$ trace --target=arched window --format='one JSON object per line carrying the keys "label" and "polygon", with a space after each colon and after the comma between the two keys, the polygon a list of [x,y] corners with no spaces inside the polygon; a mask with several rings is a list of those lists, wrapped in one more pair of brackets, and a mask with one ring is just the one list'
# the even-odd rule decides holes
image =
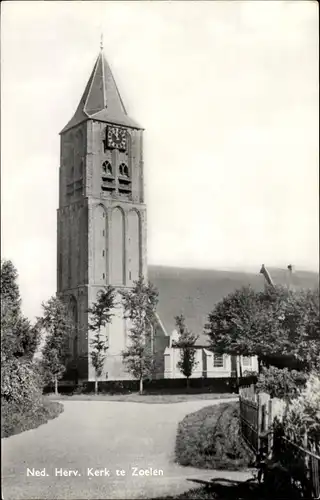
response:
{"label": "arched window", "polygon": [[112,170],[112,166],[110,162],[109,161],[105,161],[102,166],[103,172],[107,175],[108,175],[112,176],[113,174]]}
{"label": "arched window", "polygon": [[121,163],[119,167],[119,174],[124,177],[129,177],[129,170],[127,165],[123,163]]}

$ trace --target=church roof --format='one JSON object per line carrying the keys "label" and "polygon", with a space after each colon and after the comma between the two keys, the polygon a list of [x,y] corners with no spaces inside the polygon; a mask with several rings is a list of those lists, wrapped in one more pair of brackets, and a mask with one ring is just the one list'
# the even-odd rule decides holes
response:
{"label": "church roof", "polygon": [[102,50],[101,50],[95,64],[79,104],[74,115],[61,132],[62,133],[74,127],[84,121],[91,119],[141,129],[142,127],[129,117],[126,110],[110,68],[105,58]]}
{"label": "church roof", "polygon": [[[256,274],[237,271],[225,271],[152,266],[148,265],[148,278],[157,288],[159,292],[159,302],[157,311],[166,331],[170,335],[176,327],[174,317],[181,314],[185,316],[186,324],[190,330],[199,335],[197,345],[208,346],[207,336],[203,333],[204,326],[207,322],[209,314],[217,302],[230,293],[243,286],[251,285],[256,290],[263,290],[265,285],[264,277],[260,274],[258,268]],[[310,272],[297,270],[292,276],[291,284],[298,288],[313,288],[319,285],[319,274]],[[269,269],[270,273],[275,284],[288,285],[288,274],[286,269]]]}

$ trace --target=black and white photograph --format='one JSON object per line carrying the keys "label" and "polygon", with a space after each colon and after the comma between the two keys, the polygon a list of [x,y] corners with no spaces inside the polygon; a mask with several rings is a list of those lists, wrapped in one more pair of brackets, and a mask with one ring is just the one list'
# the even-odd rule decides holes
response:
{"label": "black and white photograph", "polygon": [[1,7],[1,500],[183,500],[320,500],[320,353],[319,260],[319,5],[311,0],[244,0],[30,1],[7,0]]}

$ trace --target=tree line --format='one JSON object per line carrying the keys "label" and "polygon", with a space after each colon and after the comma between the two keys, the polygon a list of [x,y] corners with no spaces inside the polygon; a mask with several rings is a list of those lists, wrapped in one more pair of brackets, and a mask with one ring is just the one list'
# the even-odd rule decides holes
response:
{"label": "tree line", "polygon": [[205,330],[210,342],[210,347],[216,352],[225,353],[237,356],[258,356],[259,362],[259,368],[273,366],[281,369],[286,368],[309,372],[320,369],[320,331],[319,308],[319,288],[294,290],[283,286],[266,286],[265,291],[258,292],[249,287],[243,287],[230,294],[217,304],[209,315]]}
{"label": "tree line", "polygon": [[[58,394],[58,384],[65,372],[72,358],[71,345],[76,334],[77,326],[74,322],[67,305],[59,297],[54,296],[42,304],[42,314],[33,324],[22,315],[19,288],[17,282],[18,274],[11,260],[1,262],[1,333],[2,337],[1,356],[12,368],[13,374],[17,361],[28,360],[30,370],[40,378],[43,384],[53,384],[55,393]],[[109,347],[108,338],[103,331],[104,327],[111,322],[118,304],[122,306],[124,317],[130,324],[128,345],[122,352],[123,361],[128,371],[134,378],[139,380],[139,389],[142,394],[144,381],[151,378],[155,367],[153,348],[153,333],[156,322],[156,310],[158,302],[158,290],[141,276],[130,290],[119,290],[121,303],[117,304],[115,288],[109,285],[99,291],[96,300],[87,311],[88,315],[88,329],[91,333],[89,355],[95,374],[95,392],[98,393],[98,386]],[[177,316],[176,321],[179,332],[179,340],[175,345],[181,349],[181,360],[178,365],[188,381],[196,364],[194,343],[198,337],[186,329],[184,316]],[[34,357],[42,342],[41,356],[38,360]],[[11,391],[8,378],[8,394]]]}
{"label": "tree line", "polygon": [[[243,287],[230,294],[214,305],[204,329],[209,341],[208,348],[217,353],[239,356],[258,356],[259,368],[272,366],[302,371],[320,370],[319,290],[293,290],[276,285],[258,293],[250,287]],[[1,314],[2,338],[1,357],[13,366],[19,361],[31,362],[43,338],[42,357],[37,364],[37,373],[48,383],[53,383],[57,393],[58,382],[63,376],[71,356],[70,344],[76,333],[76,327],[65,304],[57,297],[53,297],[42,304],[42,315],[32,324],[21,314],[21,300],[17,283],[18,274],[11,261],[3,261],[1,265],[1,293],[2,305]],[[129,343],[122,352],[123,361],[128,371],[139,383],[142,393],[144,380],[151,378],[154,369],[153,342],[153,332],[156,322],[156,311],[158,303],[158,290],[141,276],[130,289],[119,291],[121,301],[117,304],[115,287],[107,286],[100,290],[95,301],[88,310],[88,328],[91,333],[89,354],[95,373],[95,391],[97,392],[109,346],[107,336],[103,331],[104,327],[111,322],[116,308],[121,303],[124,317],[129,322]],[[175,316],[178,338],[172,345],[180,350],[180,359],[178,367],[187,380],[187,385],[196,365],[196,343],[199,336],[189,330],[183,315]]]}
{"label": "tree line", "polygon": [[[119,291],[125,319],[130,323],[128,344],[121,354],[127,370],[134,378],[139,380],[139,393],[143,394],[143,384],[145,380],[151,379],[155,368],[155,362],[153,349],[154,329],[157,321],[156,312],[158,301],[158,292],[152,283],[140,276],[131,289]],[[90,341],[91,348],[90,355],[92,365],[95,371],[95,393],[98,393],[98,381],[101,376],[108,348],[108,338],[102,334],[101,329],[113,321],[114,311],[117,306],[115,289],[110,285],[98,292],[96,301],[89,310],[89,329],[94,334]],[[184,315],[176,316],[176,322],[179,334],[179,338],[174,347],[180,347],[181,359],[178,364],[181,371],[187,379],[187,386],[190,377],[197,363],[195,357],[195,343],[198,337],[186,328]]]}

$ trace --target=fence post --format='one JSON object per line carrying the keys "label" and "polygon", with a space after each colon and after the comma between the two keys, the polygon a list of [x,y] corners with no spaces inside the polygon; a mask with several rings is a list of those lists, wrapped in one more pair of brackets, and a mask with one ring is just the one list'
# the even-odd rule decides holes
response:
{"label": "fence post", "polygon": [[268,432],[269,432],[269,427],[270,429],[269,422],[269,402],[270,400],[266,402],[265,407],[265,431]]}
{"label": "fence post", "polygon": [[261,436],[260,438],[261,432],[262,415],[261,408],[261,396],[262,395],[258,394],[257,402],[258,408],[258,416],[257,435],[257,441],[258,453],[261,447]]}
{"label": "fence post", "polygon": [[268,418],[269,416],[268,423],[268,433],[269,431],[268,438],[268,456],[273,450],[274,431],[273,426],[273,401],[271,398],[268,402]]}
{"label": "fence post", "polygon": [[[306,451],[308,448],[308,435],[306,431],[303,437],[303,446]],[[304,458],[305,466],[308,470],[308,462],[309,457],[307,453],[305,453]]]}

